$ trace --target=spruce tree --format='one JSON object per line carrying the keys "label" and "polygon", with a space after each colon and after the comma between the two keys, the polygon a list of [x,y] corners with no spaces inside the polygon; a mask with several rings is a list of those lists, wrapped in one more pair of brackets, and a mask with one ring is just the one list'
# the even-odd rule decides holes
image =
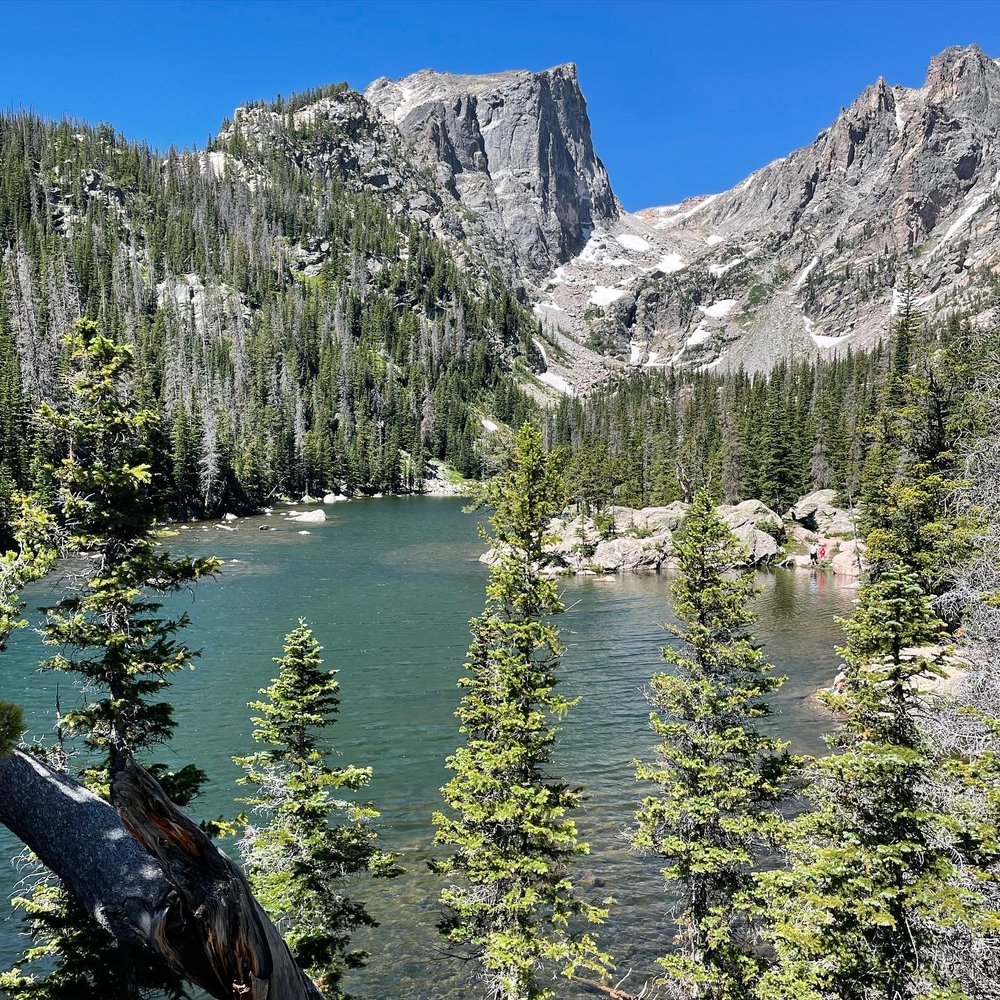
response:
{"label": "spruce tree", "polygon": [[[156,415],[138,405],[134,395],[134,353],[131,347],[114,343],[90,320],[80,320],[67,340],[71,371],[68,406],[60,411],[44,403],[39,414],[58,442],[63,456],[53,471],[61,549],[84,566],[70,593],[48,609],[43,639],[61,650],[42,665],[80,678],[88,699],[60,717],[62,735],[81,738],[86,748],[84,779],[94,790],[107,795],[109,778],[130,754],[148,757],[151,747],[166,743],[173,729],[172,706],[161,696],[171,674],[190,665],[193,653],[173,637],[187,622],[186,616],[162,618],[154,594],[176,591],[215,569],[215,559],[177,559],[156,548],[164,533],[157,528],[158,494],[143,443]],[[52,879],[43,876],[28,895],[13,902],[28,914],[33,942],[22,960],[28,966],[40,962],[43,972],[24,974],[14,970],[0,981],[15,1000],[52,1000],[56,998],[130,1000],[149,988],[180,996],[179,979],[157,963],[114,943]],[[205,775],[192,764],[172,772],[162,765],[148,764],[178,805],[190,801]]]}
{"label": "spruce tree", "polygon": [[543,983],[543,969],[550,966],[568,976],[581,967],[602,974],[610,962],[580,923],[601,923],[607,911],[578,898],[571,879],[572,861],[588,851],[570,814],[582,801],[582,791],[549,776],[560,721],[573,703],[555,692],[561,647],[551,616],[564,610],[555,583],[541,572],[546,525],[564,504],[564,487],[536,429],[526,423],[517,434],[511,467],[484,487],[484,498],[493,508],[491,519],[497,558],[491,567],[484,613],[471,622],[472,638],[461,686],[466,690],[457,713],[466,742],[447,762],[454,775],[442,790],[448,809],[435,815],[436,843],[452,846],[453,854],[433,867],[448,880],[440,898],[448,909],[440,929],[462,953],[475,960],[488,997],[498,1000],[540,1000],[554,995]]}
{"label": "spruce tree", "polygon": [[344,895],[345,885],[361,876],[391,877],[400,873],[392,856],[379,850],[372,822],[380,814],[369,804],[340,798],[342,791],[360,792],[371,780],[371,768],[354,766],[332,767],[328,759],[334,750],[328,732],[335,722],[340,701],[336,670],[323,670],[319,645],[302,619],[296,629],[286,636],[277,678],[250,707],[256,711],[254,738],[264,749],[235,761],[247,771],[241,782],[255,787],[252,795],[243,800],[267,821],[261,826],[248,825],[240,846],[254,893],[279,927],[297,963],[311,975],[328,1000],[345,997],[341,986],[344,972],[365,965],[368,954],[351,948],[351,935],[357,928],[378,926],[365,905]]}
{"label": "spruce tree", "polygon": [[812,763],[807,799],[811,808],[791,822],[786,850],[788,867],[762,877],[763,895],[770,900],[775,967],[763,978],[758,995],[763,1000],[914,1000],[921,997],[965,997],[952,973],[935,965],[933,944],[939,927],[955,927],[978,920],[976,892],[961,888],[959,869],[977,870],[987,847],[981,834],[928,795],[929,779],[937,773],[962,771],[966,764],[942,758],[920,726],[927,682],[942,671],[923,647],[942,639],[942,626],[910,568],[899,566],[866,583],[859,592],[859,609],[845,625],[848,642],[840,652],[848,665],[845,693],[826,696],[833,706],[847,715],[843,726],[831,739],[835,752]]}
{"label": "spruce tree", "polygon": [[637,764],[637,778],[656,787],[639,808],[632,837],[634,845],[667,861],[662,873],[677,901],[674,947],[658,961],[665,971],[662,985],[671,996],[739,1000],[745,999],[759,971],[747,918],[747,899],[759,853],[777,824],[776,806],[782,794],[790,765],[785,744],[761,732],[757,723],[770,713],[766,698],[782,684],[748,633],[754,622],[751,600],[755,592],[752,572],[733,572],[742,555],[737,541],[716,514],[706,491],[699,491],[674,541],[680,575],[672,587],[676,623],[666,628],[680,643],[664,648],[663,657],[672,670],[654,675],[647,696],[653,708],[649,722],[659,741],[654,762]]}

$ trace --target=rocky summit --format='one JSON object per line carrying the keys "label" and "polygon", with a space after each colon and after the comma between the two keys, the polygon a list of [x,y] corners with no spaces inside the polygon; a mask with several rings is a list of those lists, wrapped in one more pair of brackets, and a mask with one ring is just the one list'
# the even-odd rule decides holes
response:
{"label": "rocky summit", "polygon": [[395,82],[382,77],[367,87],[364,97],[406,136],[423,159],[434,159],[440,184],[466,209],[480,216],[511,256],[516,273],[537,280],[580,253],[594,227],[613,225],[622,213],[604,168],[594,150],[588,116],[575,65],[567,64],[540,73],[514,72],[477,76],[443,74],[428,69]]}
{"label": "rocky summit", "polygon": [[[187,247],[162,272],[150,266],[149,223],[149,196],[99,143],[63,137],[29,156],[39,216],[65,244],[87,239],[87,220],[96,210],[130,235],[118,248],[142,315],[154,305],[205,335],[250,329],[267,298],[245,294],[245,277],[267,273],[267,288],[315,278],[344,266],[343,198],[376,202],[398,230],[399,249],[375,254],[351,244],[353,286],[389,285],[388,271],[398,264],[433,300],[451,279],[440,266],[435,287],[427,285],[428,251],[416,251],[416,230],[468,278],[480,297],[512,293],[528,327],[532,308],[538,327],[528,336],[494,335],[492,356],[542,402],[586,391],[617,375],[667,368],[769,371],[779,360],[813,358],[871,348],[887,336],[894,314],[912,307],[933,318],[958,309],[982,325],[994,316],[1000,258],[1000,65],[975,46],[948,49],[932,60],[923,87],[908,88],[877,80],[808,145],[761,168],[730,190],[631,213],[622,210],[596,149],[575,65],[475,76],[424,70],[399,80],[376,79],[362,95],[342,84],[238,108],[206,150],[163,162],[185,179],[158,192],[165,213],[187,213],[188,186],[204,204],[192,218],[239,217],[248,249],[230,259]],[[44,395],[57,367],[56,331],[79,311],[77,284],[60,271],[41,281],[31,304],[23,239],[6,251],[11,321],[28,391]],[[248,206],[257,205],[263,222],[251,224]],[[37,311],[52,313],[52,326],[37,322]]]}
{"label": "rocky summit", "polygon": [[932,61],[923,87],[912,89],[878,80],[810,144],[765,166],[728,191],[692,198],[681,204],[621,215],[612,225],[596,226],[585,249],[541,284],[535,309],[546,325],[629,367],[743,368],[767,371],[778,359],[869,348],[887,335],[892,318],[905,303],[932,315],[961,307],[983,323],[993,316],[1000,251],[1000,65],[975,46],[947,49]]}

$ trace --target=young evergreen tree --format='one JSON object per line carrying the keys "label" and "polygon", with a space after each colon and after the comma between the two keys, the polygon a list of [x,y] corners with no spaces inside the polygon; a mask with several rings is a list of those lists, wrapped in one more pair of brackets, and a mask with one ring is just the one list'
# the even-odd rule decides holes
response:
{"label": "young evergreen tree", "polygon": [[254,786],[254,793],[244,800],[268,820],[262,827],[248,825],[241,846],[248,876],[257,898],[274,919],[299,965],[311,975],[328,1000],[345,997],[342,986],[344,972],[365,965],[368,953],[351,949],[351,934],[356,928],[378,926],[364,904],[344,896],[345,885],[361,876],[390,877],[400,874],[393,856],[380,851],[372,821],[380,814],[370,804],[340,799],[341,791],[358,792],[368,786],[372,769],[350,765],[334,768],[327,762],[333,748],[328,731],[335,723],[340,701],[336,670],[323,670],[320,646],[303,620],[286,638],[277,678],[250,707],[256,711],[254,738],[264,749],[235,761],[247,771],[240,783]]}
{"label": "young evergreen tree", "polygon": [[571,861],[588,852],[569,813],[581,803],[582,791],[548,776],[559,726],[573,702],[555,693],[559,659],[563,651],[551,616],[564,610],[555,583],[541,574],[546,525],[564,506],[564,488],[551,459],[545,455],[540,433],[527,423],[517,433],[511,467],[484,487],[484,498],[494,509],[491,518],[497,559],[491,567],[484,613],[471,622],[472,635],[458,716],[466,742],[447,762],[454,775],[442,790],[449,810],[435,815],[436,842],[452,846],[453,854],[432,866],[449,881],[440,898],[449,911],[440,925],[449,940],[475,960],[490,1000],[540,1000],[554,995],[543,983],[543,966],[553,967],[568,976],[581,967],[603,975],[610,961],[579,922],[602,923],[607,910],[579,899],[571,881]]}
{"label": "young evergreen tree", "polygon": [[[131,347],[114,343],[90,320],[80,320],[67,340],[71,369],[69,404],[63,413],[44,403],[40,415],[60,442],[63,457],[53,471],[62,551],[83,560],[83,578],[47,612],[44,639],[61,650],[43,666],[79,677],[90,700],[60,718],[65,735],[81,737],[87,749],[85,779],[94,790],[106,795],[110,777],[129,755],[143,755],[168,740],[173,729],[172,706],[159,697],[171,674],[190,665],[193,653],[172,637],[187,623],[186,616],[163,618],[150,592],[175,592],[215,569],[215,559],[177,559],[158,549],[157,498],[143,444],[156,416],[138,405],[133,394],[134,354]],[[53,880],[43,876],[27,896],[14,900],[28,915],[33,941],[21,964],[40,964],[43,972],[5,975],[1,984],[15,1000],[134,999],[146,988],[180,996],[180,981],[161,964],[115,944]],[[152,763],[151,768],[178,804],[185,804],[196,792],[205,775],[192,764],[173,772]]]}
{"label": "young evergreen tree", "polygon": [[632,837],[635,846],[667,860],[663,874],[678,902],[673,950],[658,960],[666,972],[661,984],[670,996],[724,1000],[744,1000],[760,972],[748,921],[748,897],[759,852],[778,824],[776,806],[783,793],[790,766],[786,744],[760,732],[757,722],[769,714],[766,698],[783,684],[748,633],[754,622],[751,600],[755,592],[752,572],[733,572],[740,559],[739,544],[718,516],[706,492],[699,491],[674,541],[680,576],[671,589],[677,623],[666,628],[680,643],[663,649],[663,657],[673,670],[654,675],[647,696],[653,708],[649,722],[659,741],[655,762],[637,766],[637,779],[654,784],[656,791],[643,800]]}
{"label": "young evergreen tree", "polygon": [[914,1000],[924,997],[966,997],[953,973],[936,965],[933,946],[938,930],[980,920],[975,892],[960,887],[959,867],[979,867],[986,847],[982,829],[973,830],[928,795],[928,779],[940,769],[962,769],[962,762],[943,760],[919,725],[926,684],[941,668],[920,648],[942,639],[942,627],[910,568],[899,566],[866,583],[859,592],[860,608],[845,625],[848,642],[840,652],[848,665],[845,694],[827,696],[833,706],[847,714],[844,725],[832,739],[836,752],[813,763],[807,795],[812,808],[791,822],[787,847],[788,868],[763,876],[764,895],[771,901],[772,938],[777,964],[764,977],[757,995],[763,1000]]}

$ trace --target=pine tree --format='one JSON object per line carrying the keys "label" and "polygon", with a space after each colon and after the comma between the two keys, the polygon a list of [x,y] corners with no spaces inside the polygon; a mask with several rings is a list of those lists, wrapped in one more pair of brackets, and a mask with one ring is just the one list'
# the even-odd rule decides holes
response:
{"label": "pine tree", "polygon": [[654,763],[637,765],[637,779],[657,786],[637,812],[633,844],[666,860],[663,874],[678,903],[674,949],[659,960],[665,971],[663,986],[673,996],[722,1000],[744,1000],[759,970],[748,928],[746,898],[761,847],[777,824],[776,809],[791,765],[784,743],[760,732],[757,721],[770,714],[765,698],[782,685],[748,633],[755,619],[750,605],[754,590],[752,573],[733,574],[740,557],[739,544],[716,514],[706,491],[699,491],[674,541],[680,576],[671,589],[677,623],[666,628],[680,643],[663,649],[663,657],[673,670],[654,675],[647,696],[653,708],[649,723],[660,741]]}
{"label": "pine tree", "polygon": [[[190,665],[193,654],[172,636],[188,622],[185,616],[168,620],[157,615],[160,605],[148,592],[175,592],[216,568],[214,559],[176,559],[156,548],[164,533],[156,529],[157,497],[142,442],[156,415],[140,407],[132,395],[133,349],[110,341],[91,320],[80,320],[67,340],[73,375],[65,413],[43,403],[40,414],[61,444],[63,457],[53,472],[63,550],[84,560],[85,579],[47,611],[44,639],[61,650],[42,665],[80,677],[95,698],[60,718],[65,735],[81,737],[90,753],[84,777],[94,790],[107,794],[109,778],[129,755],[140,755],[167,741],[173,729],[172,706],[160,696],[171,674]],[[53,880],[42,877],[29,895],[14,902],[29,915],[33,944],[24,955],[24,964],[43,963],[44,973],[37,975],[13,972],[2,979],[3,987],[17,1000],[136,998],[146,987],[180,995],[179,979],[156,962],[115,944]],[[173,773],[154,763],[151,768],[178,804],[189,802],[205,775],[191,764]]]}
{"label": "pine tree", "polygon": [[540,433],[526,423],[517,434],[511,468],[486,486],[484,496],[494,509],[491,519],[498,558],[491,567],[484,613],[471,622],[472,638],[462,685],[466,691],[457,713],[466,742],[447,762],[454,775],[442,790],[449,811],[435,815],[436,842],[454,847],[451,856],[433,867],[449,881],[440,898],[449,910],[440,926],[450,941],[475,958],[488,997],[498,1000],[540,1000],[554,995],[542,982],[542,966],[553,965],[568,976],[580,967],[603,973],[610,961],[598,948],[592,934],[576,927],[581,922],[601,923],[607,911],[579,899],[569,874],[573,859],[588,852],[568,814],[581,803],[581,791],[548,776],[558,732],[557,721],[565,716],[573,702],[555,693],[557,663],[563,651],[550,617],[563,610],[555,583],[541,574],[546,524],[564,505],[564,489],[552,462],[545,456]]}
{"label": "pine tree", "polygon": [[[354,766],[331,767],[327,759],[334,750],[327,731],[335,723],[340,701],[336,670],[323,670],[319,645],[303,620],[286,638],[277,678],[250,707],[256,711],[254,740],[265,748],[249,756],[234,758],[247,774],[239,780],[256,788],[245,801],[268,820],[263,827],[249,825],[240,846],[254,893],[281,930],[297,962],[306,969],[329,1000],[345,996],[341,981],[346,970],[363,967],[368,953],[351,949],[351,933],[358,928],[378,926],[364,904],[344,896],[345,883],[362,875],[389,877],[400,874],[392,856],[380,851],[371,822],[380,815],[370,804],[340,799],[341,790],[358,793],[369,784],[372,769]],[[335,823],[335,813],[344,818]]]}
{"label": "pine tree", "polygon": [[939,641],[943,631],[912,571],[900,565],[861,587],[858,612],[845,624],[848,645],[839,651],[848,665],[845,694],[826,696],[834,707],[846,713],[844,725],[832,739],[836,752],[813,763],[807,795],[812,808],[791,823],[787,848],[788,869],[763,877],[763,895],[770,900],[776,967],[764,976],[758,995],[762,1000],[915,1000],[922,997],[965,997],[950,971],[936,967],[933,947],[938,929],[978,920],[975,892],[960,888],[959,866],[975,869],[982,863],[983,838],[927,794],[927,781],[936,771],[962,769],[962,762],[943,759],[919,725],[926,683],[942,671],[921,647]]}

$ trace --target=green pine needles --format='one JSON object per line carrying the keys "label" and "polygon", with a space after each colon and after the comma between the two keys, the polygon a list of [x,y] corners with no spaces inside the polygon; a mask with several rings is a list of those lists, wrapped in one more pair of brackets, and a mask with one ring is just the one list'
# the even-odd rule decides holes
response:
{"label": "green pine needles", "polygon": [[448,880],[440,898],[449,910],[440,927],[461,954],[474,958],[490,1000],[543,1000],[554,995],[542,982],[548,967],[569,977],[582,968],[604,975],[610,961],[582,925],[602,922],[608,910],[580,900],[569,877],[573,859],[588,852],[569,813],[581,804],[582,791],[548,776],[559,726],[573,702],[555,693],[561,647],[551,616],[563,610],[556,584],[541,573],[546,526],[564,504],[564,488],[551,460],[546,457],[540,433],[526,423],[518,432],[511,467],[485,487],[485,499],[494,509],[491,520],[498,557],[491,567],[484,613],[471,622],[472,638],[461,686],[466,690],[457,713],[466,742],[447,762],[454,775],[442,790],[448,809],[434,816],[437,843],[452,846],[452,855],[432,867]]}
{"label": "green pine needles", "polygon": [[778,823],[777,807],[791,763],[784,743],[759,732],[756,722],[769,714],[766,698],[782,684],[748,633],[755,619],[750,604],[755,591],[751,572],[735,573],[741,550],[727,526],[718,517],[706,492],[700,491],[673,541],[681,575],[672,587],[676,623],[666,628],[679,642],[662,650],[671,670],[654,675],[647,696],[651,704],[650,724],[659,741],[652,764],[637,763],[637,779],[656,786],[637,812],[633,844],[666,860],[663,875],[677,899],[673,948],[659,961],[665,972],[661,985],[670,996],[745,1000],[760,972],[747,914],[757,855]]}
{"label": "green pine needles", "polygon": [[327,760],[333,750],[328,730],[334,725],[340,701],[336,671],[323,669],[321,648],[303,620],[286,638],[277,678],[250,707],[256,712],[254,738],[264,749],[235,761],[247,771],[241,782],[256,789],[245,801],[267,820],[260,828],[249,824],[241,845],[248,876],[255,894],[280,929],[296,960],[313,978],[328,1000],[345,997],[341,983],[345,971],[363,966],[369,955],[351,948],[351,934],[356,928],[378,926],[363,904],[344,896],[345,885],[361,876],[390,877],[399,874],[394,857],[379,850],[372,822],[379,814],[370,804],[343,800],[341,791],[359,792],[369,784],[372,769],[354,766],[332,768]]}
{"label": "green pine needles", "polygon": [[174,727],[172,705],[158,698],[172,673],[190,666],[195,654],[172,637],[189,623],[186,614],[169,620],[157,614],[161,606],[148,592],[171,593],[214,571],[219,562],[212,558],[176,558],[156,548],[163,535],[156,527],[158,496],[151,477],[146,438],[157,417],[139,405],[134,396],[134,354],[131,347],[115,343],[88,320],[80,320],[67,340],[73,374],[68,409],[62,413],[43,403],[40,416],[58,440],[64,456],[52,472],[68,551],[83,560],[83,584],[47,610],[46,642],[63,650],[45,663],[48,668],[76,674],[97,691],[99,697],[65,715],[62,721],[70,733],[82,735],[88,747],[105,755],[113,772],[123,756],[167,741]]}
{"label": "green pine needles", "polygon": [[[172,673],[190,666],[195,654],[173,636],[187,624],[187,617],[161,618],[155,594],[177,591],[216,569],[215,559],[176,559],[156,548],[164,533],[155,525],[160,511],[146,443],[157,417],[136,401],[134,352],[103,334],[93,321],[80,320],[66,339],[69,366],[68,405],[60,410],[43,403],[39,411],[61,459],[50,471],[55,491],[55,521],[26,502],[20,525],[27,538],[39,538],[36,563],[26,580],[50,567],[49,535],[79,570],[68,593],[48,609],[43,639],[61,650],[42,665],[78,678],[87,698],[60,718],[62,734],[81,739],[87,750],[83,779],[94,791],[107,796],[110,777],[129,754],[147,758],[152,748],[168,742],[174,727],[172,704],[161,697]],[[17,1000],[84,1000],[133,1000],[146,987],[167,996],[183,995],[179,977],[159,962],[117,945],[46,873],[14,906],[26,912],[33,942],[22,957],[22,965],[43,971],[23,974],[17,968],[0,976],[0,988]],[[204,779],[203,771],[191,764],[173,771],[146,761],[176,803],[189,802]],[[17,605],[8,600],[2,611],[2,628],[12,624]],[[56,755],[65,764],[61,747]]]}
{"label": "green pine needles", "polygon": [[791,823],[787,848],[788,870],[773,872],[763,882],[772,902],[773,942],[777,963],[761,983],[760,996],[766,1000],[916,1000],[923,997],[960,998],[968,996],[954,976],[937,962],[935,945],[944,928],[973,927],[983,917],[977,893],[963,876],[978,870],[971,883],[986,878],[983,829],[974,829],[950,803],[936,799],[929,780],[947,773],[961,786],[971,765],[941,755],[922,729],[928,681],[942,672],[925,647],[942,639],[942,628],[912,570],[898,567],[869,582],[860,590],[858,611],[845,623],[848,645],[840,651],[848,665],[845,694],[827,696],[831,704],[847,714],[843,726],[831,740],[836,751],[812,763],[807,795],[811,809]]}

